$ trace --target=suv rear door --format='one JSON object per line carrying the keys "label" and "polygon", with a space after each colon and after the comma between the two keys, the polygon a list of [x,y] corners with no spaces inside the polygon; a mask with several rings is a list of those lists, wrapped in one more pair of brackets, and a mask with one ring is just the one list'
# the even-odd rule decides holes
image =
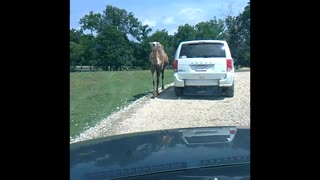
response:
{"label": "suv rear door", "polygon": [[178,65],[178,70],[179,78],[184,79],[224,79],[227,74],[226,65],[227,53],[225,49],[225,44],[222,42],[210,42],[200,41],[198,42],[192,42],[182,43],[179,51],[177,55]]}

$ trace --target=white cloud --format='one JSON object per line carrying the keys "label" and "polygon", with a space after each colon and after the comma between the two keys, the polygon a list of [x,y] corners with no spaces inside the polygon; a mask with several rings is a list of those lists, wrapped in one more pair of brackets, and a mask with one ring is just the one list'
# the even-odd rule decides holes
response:
{"label": "white cloud", "polygon": [[174,19],[174,18],[175,17],[172,16],[168,17],[163,20],[163,24],[167,25],[171,24],[175,24]]}
{"label": "white cloud", "polygon": [[144,25],[148,24],[146,25],[149,25],[149,27],[153,27],[156,26],[157,22],[155,20],[151,20],[147,19],[143,21],[142,24]]}
{"label": "white cloud", "polygon": [[174,35],[175,32],[177,32],[177,28],[172,29],[168,30],[168,34],[170,35]]}
{"label": "white cloud", "polygon": [[205,16],[205,11],[203,9],[197,8],[185,8],[181,10],[180,10],[178,14],[184,18],[185,19],[192,21],[201,21]]}

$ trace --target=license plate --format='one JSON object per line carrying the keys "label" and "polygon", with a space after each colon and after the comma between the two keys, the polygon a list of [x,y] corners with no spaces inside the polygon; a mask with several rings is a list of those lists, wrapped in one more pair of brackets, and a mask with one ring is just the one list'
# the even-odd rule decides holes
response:
{"label": "license plate", "polygon": [[196,66],[196,69],[194,70],[199,71],[206,71],[207,70],[207,66],[205,65],[200,65]]}

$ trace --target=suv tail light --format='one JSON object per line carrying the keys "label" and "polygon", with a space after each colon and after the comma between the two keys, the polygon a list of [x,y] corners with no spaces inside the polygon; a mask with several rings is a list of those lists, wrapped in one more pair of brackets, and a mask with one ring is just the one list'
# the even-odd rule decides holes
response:
{"label": "suv tail light", "polygon": [[227,72],[231,71],[233,67],[232,66],[232,59],[227,59]]}
{"label": "suv tail light", "polygon": [[174,72],[177,72],[178,70],[178,60],[174,60],[173,69],[174,67]]}

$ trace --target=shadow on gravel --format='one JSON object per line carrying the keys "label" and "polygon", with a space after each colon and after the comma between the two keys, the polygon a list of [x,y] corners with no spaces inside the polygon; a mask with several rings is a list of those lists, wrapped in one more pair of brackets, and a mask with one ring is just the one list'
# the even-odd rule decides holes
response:
{"label": "shadow on gravel", "polygon": [[196,100],[194,99],[201,100],[223,100],[225,97],[221,89],[216,89],[213,91],[209,93],[208,92],[202,93],[196,93],[193,91],[188,91],[184,92],[184,95],[180,97],[177,97],[174,92],[174,88],[173,87],[169,87],[160,93],[157,98],[162,99],[166,99],[177,100],[181,99],[190,100]]}
{"label": "shadow on gravel", "polygon": [[129,102],[133,102],[144,96],[151,95],[152,91],[150,91],[148,92],[142,93],[134,95],[129,101]]}
{"label": "shadow on gravel", "polygon": [[[193,89],[194,90],[186,89],[183,96],[179,97],[176,96],[174,92],[174,87],[168,87],[168,88],[162,91],[160,90],[159,94],[156,98],[163,99],[177,100],[181,99],[190,100],[196,100],[194,99],[201,100],[221,100],[225,99],[222,89],[217,88],[213,88],[208,94],[208,91],[203,93],[200,93]],[[137,100],[142,97],[147,96],[152,99],[153,99],[152,94],[152,90],[147,92],[134,95],[129,101],[129,102],[133,102]]]}

